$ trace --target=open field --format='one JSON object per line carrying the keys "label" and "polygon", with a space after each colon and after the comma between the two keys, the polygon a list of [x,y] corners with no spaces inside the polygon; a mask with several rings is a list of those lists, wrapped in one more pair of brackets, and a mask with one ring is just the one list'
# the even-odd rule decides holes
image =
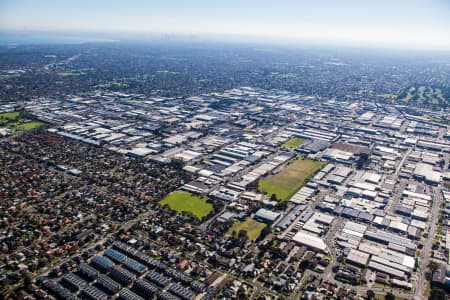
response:
{"label": "open field", "polygon": [[206,198],[201,198],[194,195],[190,193],[183,191],[174,191],[168,195],[162,200],[158,203],[161,205],[167,204],[171,209],[180,213],[183,212],[189,212],[193,214],[196,218],[200,220],[209,214],[213,209],[212,204],[208,203]]}
{"label": "open field", "polygon": [[240,230],[244,230],[247,232],[247,236],[249,240],[256,240],[261,233],[261,232],[267,225],[263,223],[261,223],[251,218],[248,218],[248,219],[242,222],[238,221],[236,221],[233,225],[228,231],[227,233],[232,236],[233,232],[234,232],[236,236],[238,235]]}
{"label": "open field", "polygon": [[45,123],[37,121],[26,121],[20,116],[20,112],[8,112],[4,113],[0,113],[0,125],[6,128],[17,131],[23,131],[38,128],[45,125]]}
{"label": "open field", "polygon": [[259,181],[259,189],[269,195],[275,194],[278,200],[284,201],[289,199],[292,195],[304,185],[309,178],[322,168],[325,164],[317,161],[297,159],[285,166],[283,170],[279,173]]}
{"label": "open field", "polygon": [[305,140],[301,138],[292,138],[282,144],[282,147],[286,148],[295,149],[301,145],[305,142]]}
{"label": "open field", "polygon": [[5,112],[0,114],[0,124],[3,124],[9,121],[10,120],[16,119],[19,115],[19,112]]}
{"label": "open field", "polygon": [[41,127],[45,125],[43,122],[33,121],[29,122],[21,122],[11,123],[6,126],[8,128],[13,130],[20,131],[35,129]]}
{"label": "open field", "polygon": [[450,125],[450,120],[446,120],[434,117],[428,116],[426,116],[426,119],[428,119],[434,122],[443,124],[448,125]]}
{"label": "open field", "polygon": [[393,94],[380,94],[376,96],[382,97],[388,99],[393,99],[393,100],[397,99],[397,96]]}
{"label": "open field", "polygon": [[416,86],[411,86],[404,90],[397,98],[400,101],[406,102],[410,102],[421,105],[423,104],[427,105],[430,104],[447,106],[450,100],[450,99],[446,98],[443,93],[442,89],[429,86],[420,85]]}
{"label": "open field", "polygon": [[[375,300],[384,300],[385,298],[385,294],[375,294]],[[403,298],[399,297],[398,298],[396,295],[395,300],[404,300]]]}
{"label": "open field", "polygon": [[62,72],[58,73],[58,76],[65,77],[76,77],[85,75],[84,73],[68,72]]}
{"label": "open field", "polygon": [[110,82],[112,83],[98,84],[93,87],[96,89],[107,89],[111,88],[113,89],[124,88],[128,87],[128,84],[124,83],[114,82]]}

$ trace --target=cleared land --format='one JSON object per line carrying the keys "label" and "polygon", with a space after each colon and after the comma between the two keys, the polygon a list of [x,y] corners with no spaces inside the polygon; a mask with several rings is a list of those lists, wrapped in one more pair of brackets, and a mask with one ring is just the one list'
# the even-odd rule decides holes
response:
{"label": "cleared land", "polygon": [[287,200],[308,181],[307,180],[323,167],[324,167],[325,163],[311,160],[303,160],[299,158],[285,166],[283,170],[279,173],[259,181],[259,189],[269,195],[275,194],[278,200],[284,201]]}
{"label": "cleared land", "polygon": [[209,214],[213,209],[212,204],[208,203],[206,198],[198,197],[190,193],[183,191],[174,191],[168,195],[162,200],[158,203],[161,205],[165,205],[166,204],[173,210],[180,213],[184,212],[188,212],[200,220]]}
{"label": "cleared land", "polygon": [[233,225],[227,232],[229,235],[233,235],[233,231],[236,237],[239,233],[239,231],[244,230],[247,232],[247,236],[249,240],[256,240],[261,233],[261,232],[267,225],[263,223],[261,223],[251,218],[249,218],[242,222],[238,221],[236,221]]}
{"label": "cleared land", "polygon": [[301,138],[292,138],[282,144],[282,147],[286,148],[295,149],[297,148],[305,142],[305,140]]}

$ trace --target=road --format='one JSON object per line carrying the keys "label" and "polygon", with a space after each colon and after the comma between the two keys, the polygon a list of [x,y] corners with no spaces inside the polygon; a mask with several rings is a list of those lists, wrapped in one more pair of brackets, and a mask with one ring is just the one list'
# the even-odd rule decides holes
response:
{"label": "road", "polygon": [[396,169],[395,174],[397,176],[401,169],[404,163],[404,162],[409,155],[412,151],[412,148],[409,148],[403,156],[402,159]]}
{"label": "road", "polygon": [[422,253],[423,257],[419,269],[418,274],[418,278],[414,295],[414,299],[420,300],[424,298],[424,293],[426,289],[426,281],[425,274],[427,270],[428,265],[430,261],[433,241],[436,233],[437,225],[439,218],[439,210],[442,202],[442,198],[438,187],[432,187],[433,200],[433,204],[430,217],[430,221],[429,234],[427,239],[423,247]]}

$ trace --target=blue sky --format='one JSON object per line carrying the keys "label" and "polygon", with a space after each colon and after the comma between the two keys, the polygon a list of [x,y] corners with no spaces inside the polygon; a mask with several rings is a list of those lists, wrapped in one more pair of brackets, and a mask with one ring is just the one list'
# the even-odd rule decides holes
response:
{"label": "blue sky", "polygon": [[305,40],[369,44],[374,45],[441,49],[450,49],[450,0],[266,0],[162,0],[158,1],[146,0],[20,0],[0,0],[0,29],[39,30],[53,30],[58,31],[71,30],[169,33],[197,33],[241,35],[292,40]]}

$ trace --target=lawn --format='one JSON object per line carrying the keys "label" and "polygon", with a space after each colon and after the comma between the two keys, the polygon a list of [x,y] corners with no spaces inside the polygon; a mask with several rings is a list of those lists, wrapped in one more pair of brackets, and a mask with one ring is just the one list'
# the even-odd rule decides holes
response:
{"label": "lawn", "polygon": [[397,96],[393,94],[380,94],[376,96],[382,97],[387,99],[391,99],[393,100],[397,99]]}
{"label": "lawn", "polygon": [[56,74],[59,76],[64,77],[76,77],[80,76],[85,75],[84,73],[70,72],[61,72]]}
{"label": "lawn", "polygon": [[17,118],[18,117],[20,113],[18,112],[5,112],[0,114],[0,124],[6,123],[8,120],[12,120]]}
{"label": "lawn", "polygon": [[183,212],[189,212],[198,219],[201,220],[210,213],[213,209],[212,204],[207,202],[207,199],[202,197],[198,197],[190,193],[183,191],[174,191],[168,195],[162,200],[158,203],[161,205],[165,205],[166,204],[173,210],[180,213]]}
{"label": "lawn", "polygon": [[6,126],[8,128],[14,130],[21,131],[35,129],[45,125],[44,123],[36,121],[30,121],[32,122],[27,122],[25,123],[21,122],[11,123]]}
{"label": "lawn", "polygon": [[12,130],[19,131],[29,130],[41,127],[41,126],[45,125],[45,123],[37,121],[30,121],[24,122],[25,120],[20,116],[20,112],[7,112],[5,113],[1,113],[0,116],[0,125]]}
{"label": "lawn", "polygon": [[433,122],[439,123],[447,125],[450,125],[450,121],[448,120],[446,120],[434,117],[427,116],[425,117]]}
{"label": "lawn", "polygon": [[305,140],[301,138],[291,138],[283,144],[282,143],[282,147],[286,148],[295,149],[297,148],[305,142]]}
{"label": "lawn", "polygon": [[299,158],[285,166],[282,171],[275,175],[260,180],[258,185],[259,189],[269,195],[275,194],[278,200],[285,201],[287,200],[299,190],[308,180],[312,176],[318,171],[325,166],[325,163],[311,160],[303,160]]}
{"label": "lawn", "polygon": [[124,83],[112,82],[113,83],[98,84],[94,86],[94,89],[101,89],[118,88],[124,88],[128,87],[128,84]]}
{"label": "lawn", "polygon": [[227,234],[232,235],[234,230],[234,232],[236,236],[238,235],[240,230],[246,230],[248,239],[253,241],[257,239],[261,232],[267,225],[263,223],[261,223],[251,218],[248,218],[248,219],[242,222],[240,221],[236,221],[233,225],[228,231]]}
{"label": "lawn", "polygon": [[[378,293],[376,294],[375,295],[375,300],[384,300],[385,298],[385,294],[382,294]],[[395,300],[404,300],[404,298],[398,297],[396,295]]]}

